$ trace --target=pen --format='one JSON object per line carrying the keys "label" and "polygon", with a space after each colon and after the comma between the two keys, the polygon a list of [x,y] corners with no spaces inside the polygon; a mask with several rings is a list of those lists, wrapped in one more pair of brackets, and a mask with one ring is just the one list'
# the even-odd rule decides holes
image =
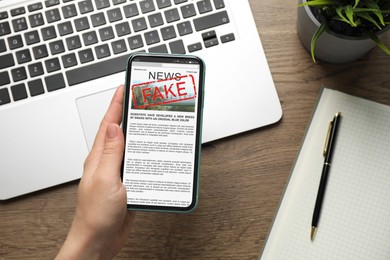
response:
{"label": "pen", "polygon": [[331,165],[332,156],[335,145],[341,113],[339,112],[335,114],[333,120],[329,124],[328,132],[323,153],[324,158],[324,162],[319,186],[314,210],[312,220],[311,235],[311,239],[313,242],[317,228],[323,200],[325,193],[326,185]]}

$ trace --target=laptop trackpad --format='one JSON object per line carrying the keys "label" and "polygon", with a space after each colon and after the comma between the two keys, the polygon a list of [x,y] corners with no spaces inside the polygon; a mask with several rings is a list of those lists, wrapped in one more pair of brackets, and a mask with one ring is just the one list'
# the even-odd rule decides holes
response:
{"label": "laptop trackpad", "polygon": [[107,90],[93,94],[78,98],[76,101],[77,106],[84,134],[87,144],[89,151],[92,148],[97,131],[99,127],[101,121],[106,112],[116,88],[111,89]]}

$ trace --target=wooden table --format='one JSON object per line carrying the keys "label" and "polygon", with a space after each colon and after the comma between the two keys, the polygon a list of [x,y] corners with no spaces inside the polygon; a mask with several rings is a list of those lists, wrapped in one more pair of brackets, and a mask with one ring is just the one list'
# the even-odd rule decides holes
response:
{"label": "wooden table", "polygon": [[[203,147],[201,165],[201,184],[199,205],[195,213],[188,215],[149,213],[138,213],[129,239],[117,258],[136,259],[257,259],[263,247],[303,137],[320,89],[322,85],[390,105],[390,57],[375,47],[365,58],[350,64],[341,65],[323,64],[313,64],[309,55],[299,41],[296,31],[296,2],[288,0],[271,1],[261,0],[250,0],[258,29],[283,108],[283,118],[279,123],[208,144]],[[53,259],[66,236],[73,217],[76,200],[77,182],[73,182],[0,204],[0,259]],[[390,44],[389,33],[384,40]]]}

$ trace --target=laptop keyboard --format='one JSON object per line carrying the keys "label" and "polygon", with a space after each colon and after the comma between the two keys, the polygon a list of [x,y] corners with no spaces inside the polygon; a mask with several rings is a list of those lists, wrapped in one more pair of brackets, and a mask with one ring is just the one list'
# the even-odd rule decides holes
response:
{"label": "laptop keyboard", "polygon": [[[207,48],[215,48],[236,39],[234,33],[229,32],[219,36],[214,28],[231,22],[223,0],[143,0],[139,1],[119,0],[48,0],[0,11],[0,106],[69,87],[84,82],[123,71],[130,53],[141,51],[151,52],[183,54],[195,52]],[[200,34],[194,41],[193,34]],[[187,38],[194,42],[188,42]]]}

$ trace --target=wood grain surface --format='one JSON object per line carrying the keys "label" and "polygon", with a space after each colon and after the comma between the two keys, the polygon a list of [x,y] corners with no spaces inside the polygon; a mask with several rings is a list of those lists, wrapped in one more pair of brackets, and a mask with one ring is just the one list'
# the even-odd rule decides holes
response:
{"label": "wood grain surface", "polygon": [[[274,1],[256,0],[249,0],[273,77],[283,108],[283,118],[279,123],[204,145],[202,151],[200,197],[198,208],[193,214],[185,215],[153,213],[137,213],[133,228],[125,246],[116,259],[257,259],[263,247],[298,151],[319,92],[322,85],[390,105],[390,58],[378,48],[374,48],[367,56],[358,61],[349,64],[337,65],[322,63],[313,64],[308,53],[301,44],[296,34],[296,19],[297,7],[295,1],[285,0]],[[73,217],[76,200],[78,182],[73,182],[8,201],[0,203],[0,259],[53,259],[65,239]],[[385,41],[390,45],[390,34],[386,34]]]}

